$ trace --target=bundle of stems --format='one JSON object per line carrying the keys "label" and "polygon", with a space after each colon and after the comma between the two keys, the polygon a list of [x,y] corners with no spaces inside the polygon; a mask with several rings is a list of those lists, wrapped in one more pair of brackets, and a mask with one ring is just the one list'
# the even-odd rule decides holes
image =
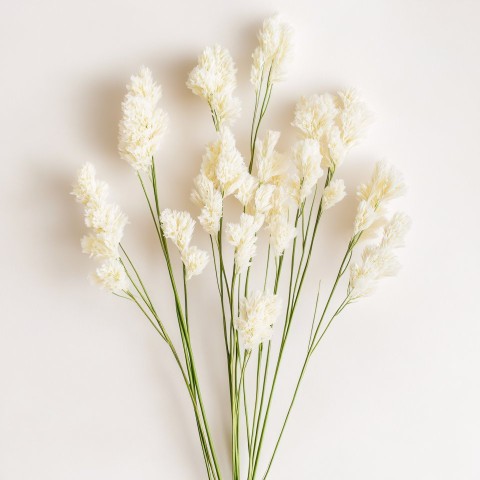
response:
{"label": "bundle of stems", "polygon": [[[403,177],[385,161],[376,163],[370,182],[357,187],[359,201],[350,236],[333,280],[321,289],[319,280],[305,351],[300,352],[301,368],[284,416],[273,428],[273,443],[265,442],[284,356],[305,285],[311,283],[307,276],[318,241],[320,223],[325,213],[345,197],[344,180],[337,179],[338,171],[349,151],[363,135],[370,119],[369,111],[354,90],[301,98],[296,106],[293,123],[301,137],[285,155],[275,150],[280,133],[267,131],[263,139],[259,137],[275,85],[283,79],[286,65],[291,55],[292,29],[280,16],[265,20],[259,35],[259,45],[253,54],[251,78],[255,93],[247,162],[237,148],[230,126],[239,113],[239,101],[234,96],[236,69],[228,51],[218,45],[204,50],[186,85],[208,103],[216,137],[207,147],[191,198],[200,208],[199,223],[209,236],[224,344],[229,397],[231,430],[231,462],[227,469],[219,461],[203,398],[190,329],[189,289],[192,278],[202,273],[209,259],[208,253],[190,245],[195,223],[189,213],[162,208],[164,200],[160,198],[155,156],[168,122],[168,116],[156,106],[162,93],[146,67],[132,77],[123,106],[119,145],[120,156],[134,168],[161,250],[174,304],[180,342],[176,346],[159,309],[155,305],[132,256],[121,242],[127,219],[117,206],[107,202],[107,184],[96,179],[94,167],[87,163],[80,172],[73,193],[85,209],[85,223],[91,232],[82,239],[83,252],[104,260],[92,278],[115,295],[136,305],[168,347],[179,370],[191,402],[207,476],[213,480],[225,478],[255,480],[269,476],[309,362],[332,323],[347,306],[373,292],[379,280],[397,272],[398,264],[395,249],[401,245],[410,220],[403,213],[387,214],[390,201],[404,193]],[[239,223],[226,223],[224,199],[233,194],[243,207]],[[265,256],[257,255],[257,241],[262,232],[267,232],[268,248]],[[360,243],[365,244],[358,260],[353,262]],[[251,276],[262,288],[251,291]],[[278,336],[278,346],[272,343],[272,335]],[[286,292],[281,303],[280,291]],[[180,258],[181,272],[176,266]]]}

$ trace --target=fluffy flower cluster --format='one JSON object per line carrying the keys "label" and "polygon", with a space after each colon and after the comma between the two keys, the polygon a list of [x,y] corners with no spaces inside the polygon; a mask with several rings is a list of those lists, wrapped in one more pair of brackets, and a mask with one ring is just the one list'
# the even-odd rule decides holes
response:
{"label": "fluffy flower cluster", "polygon": [[360,199],[354,223],[354,234],[358,234],[363,231],[369,236],[375,235],[379,228],[385,221],[385,212],[387,203],[405,193],[405,186],[402,175],[392,166],[384,161],[376,162],[371,179],[367,184],[360,185],[358,189],[357,194]]}
{"label": "fluffy flower cluster", "polygon": [[209,235],[213,235],[217,234],[220,228],[220,221],[223,214],[223,200],[221,192],[216,189],[213,182],[203,173],[201,173],[195,178],[194,183],[195,187],[191,194],[191,200],[201,208],[201,213],[198,218],[201,225]]}
{"label": "fluffy flower cluster", "polygon": [[256,347],[262,343],[271,339],[273,332],[273,326],[279,315],[281,310],[281,300],[277,295],[255,291],[247,297],[241,298],[239,315],[235,320],[235,325],[245,349],[250,350]]}
{"label": "fluffy flower cluster", "polygon": [[161,97],[161,87],[154,82],[151,71],[147,67],[142,67],[139,74],[131,77],[131,84],[127,86],[128,92],[122,105],[123,116],[119,128],[119,151],[121,158],[127,161],[137,171],[148,171],[152,163],[152,158],[157,150],[168,125],[168,118],[165,112],[156,107]]}
{"label": "fluffy flower cluster", "polygon": [[366,129],[371,122],[371,114],[366,105],[362,100],[357,91],[353,89],[338,92],[338,98],[337,103],[339,112],[338,117],[338,122],[341,139],[348,148],[358,142],[363,136]]}
{"label": "fluffy flower cluster", "polygon": [[280,257],[296,235],[295,227],[289,223],[288,218],[291,195],[290,177],[286,157],[275,150],[280,136],[280,132],[268,131],[264,140],[258,139],[256,143],[255,158],[256,176],[245,172],[235,196],[245,208],[245,212],[256,219],[256,224],[260,226],[264,223],[269,234],[269,241],[275,255]]}
{"label": "fluffy flower cluster", "polygon": [[119,260],[119,244],[123,236],[124,228],[128,221],[127,217],[121,211],[118,206],[107,202],[108,188],[107,183],[96,180],[96,173],[92,164],[86,163],[78,173],[77,182],[74,186],[72,193],[76,198],[78,202],[83,204],[85,208],[84,216],[86,226],[92,231],[81,239],[82,251],[92,257],[104,259],[105,263],[97,270],[93,278],[101,286],[111,291],[124,290],[127,286],[125,271]]}
{"label": "fluffy flower cluster", "polygon": [[256,143],[254,164],[255,163],[257,170],[257,176],[260,183],[269,183],[278,184],[287,167],[284,156],[275,150],[277,144],[280,136],[280,132],[269,130],[265,136],[265,140],[257,139]]}
{"label": "fluffy flower cluster", "polygon": [[190,246],[195,224],[195,222],[188,212],[165,209],[160,213],[160,220],[163,234],[165,238],[172,240],[175,245],[181,253],[181,258],[185,268],[186,276],[187,280],[191,280],[192,276],[199,275],[204,269],[208,262],[208,254],[194,246]]}
{"label": "fluffy flower cluster", "polygon": [[334,171],[344,160],[349,148],[355,144],[363,135],[370,121],[371,115],[366,105],[354,90],[339,91],[336,95],[327,94],[319,95],[315,94],[307,98],[303,96],[296,106],[292,125],[299,129],[304,138],[317,140],[322,154],[322,165]]}
{"label": "fluffy flower cluster", "polygon": [[265,20],[262,28],[258,35],[259,45],[252,54],[253,62],[251,73],[251,82],[254,86],[256,91],[260,90],[263,78],[268,76],[270,84],[276,83],[283,78],[286,64],[288,63],[291,57],[293,49],[293,30],[291,26],[283,20],[278,14]]}
{"label": "fluffy flower cluster", "polygon": [[398,271],[400,267],[395,251],[396,248],[403,246],[404,242],[404,237],[410,226],[410,220],[408,216],[402,213],[396,213],[388,223],[383,227],[382,238],[378,244],[372,246],[368,246],[364,249],[360,263],[356,263],[351,266],[348,293],[350,301],[353,301],[371,294],[375,289],[379,280],[385,277],[395,275]]}
{"label": "fluffy flower cluster", "polygon": [[236,192],[235,196],[240,203],[245,207],[251,202],[254,196],[259,185],[258,180],[252,175],[248,173],[244,174]]}
{"label": "fluffy flower cluster", "polygon": [[284,251],[289,247],[297,232],[294,226],[289,221],[288,217],[284,215],[273,215],[267,224],[267,229],[270,235],[270,245],[272,248],[273,252],[276,257],[283,255]]}
{"label": "fluffy flower cluster", "polygon": [[257,139],[254,161],[256,168],[256,176],[247,172],[243,173],[242,177],[235,195],[245,208],[246,212],[255,216],[265,216],[272,210],[277,188],[285,178],[286,166],[284,156],[275,150],[280,134],[279,132],[272,131],[268,131],[264,140]]}
{"label": "fluffy flower cluster", "polygon": [[323,195],[323,209],[325,210],[329,209],[335,205],[339,202],[346,196],[344,180],[340,179],[336,180],[332,180],[325,189]]}
{"label": "fluffy flower cluster", "polygon": [[207,148],[202,158],[202,162],[201,173],[212,182],[214,187],[222,193],[222,196],[227,196],[235,193],[239,186],[244,176],[247,172],[247,168],[245,164],[242,156],[236,147],[235,139],[231,130],[225,127],[221,131],[217,140],[207,146]]}
{"label": "fluffy flower cluster", "polygon": [[219,126],[229,123],[239,116],[240,110],[240,101],[232,95],[236,87],[236,69],[232,58],[228,50],[216,44],[214,47],[207,47],[198,59],[198,64],[190,73],[186,85],[195,94],[203,98],[207,101],[214,116],[218,122]]}
{"label": "fluffy flower cluster", "polygon": [[373,292],[379,280],[384,277],[396,274],[399,268],[399,264],[394,250],[403,245],[405,235],[410,225],[410,220],[404,213],[397,213],[388,221],[386,216],[388,203],[392,200],[404,194],[405,186],[401,174],[393,167],[383,161],[376,164],[370,181],[359,186],[357,194],[360,199],[354,223],[354,233],[363,239],[376,238],[381,232],[381,239],[377,244],[368,246],[364,249],[361,262],[353,264],[350,271],[349,294],[350,301],[366,296]]}
{"label": "fluffy flower cluster", "polygon": [[273,207],[273,199],[275,192],[278,187],[273,184],[266,183],[264,184],[258,184],[258,185],[250,201],[247,205],[247,213],[252,213],[253,215],[262,216],[262,217],[266,215],[270,212]]}
{"label": "fluffy flower cluster", "polygon": [[334,125],[338,112],[334,96],[327,93],[320,95],[314,94],[309,97],[301,97],[295,107],[294,118],[292,125],[299,129],[304,138],[314,139],[321,143],[324,139],[324,135],[328,133]]}
{"label": "fluffy flower cluster", "polygon": [[323,174],[321,166],[321,158],[318,141],[314,139],[304,139],[299,141],[293,146],[292,153],[293,162],[296,168],[296,171],[292,179],[293,194],[297,205],[301,205],[306,198],[311,194],[316,184]]}
{"label": "fluffy flower cluster", "polygon": [[127,289],[127,279],[124,267],[118,259],[109,258],[105,261],[96,271],[92,276],[93,281],[102,288],[112,292],[122,291]]}
{"label": "fluffy flower cluster", "polygon": [[256,248],[257,233],[261,227],[262,223],[262,219],[245,213],[242,213],[240,217],[240,223],[229,223],[226,228],[227,240],[234,248],[234,258],[236,270],[237,273],[241,273],[251,265],[251,259],[255,256]]}

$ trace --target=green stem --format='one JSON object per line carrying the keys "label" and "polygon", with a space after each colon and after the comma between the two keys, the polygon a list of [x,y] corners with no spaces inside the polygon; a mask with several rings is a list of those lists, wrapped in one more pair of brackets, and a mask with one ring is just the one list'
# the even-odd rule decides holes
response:
{"label": "green stem", "polygon": [[[258,107],[258,101],[256,97],[256,102],[253,121],[252,120],[251,143],[251,157],[249,167],[249,174],[252,171],[256,145],[256,141],[261,123],[264,116],[269,103],[272,89],[273,86],[270,82],[271,74],[272,70],[272,66],[270,66],[266,84],[265,92],[260,110],[259,118],[255,127],[255,119]],[[263,82],[263,77],[264,73],[262,68],[262,74],[261,81],[258,93],[257,92],[255,96],[259,98],[261,89]]]}
{"label": "green stem", "polygon": [[294,404],[302,381],[309,361],[315,350],[327,331],[333,321],[348,303],[347,301],[348,297],[341,305],[337,310],[328,323],[315,345],[308,349],[306,357],[303,365],[301,371],[300,375],[295,388],[293,396],[291,401],[278,438],[275,444],[274,450],[268,464],[266,471],[261,479],[265,480],[270,470],[277,451],[282,437],[291,412]]}
{"label": "green stem", "polygon": [[177,317],[187,368],[192,385],[194,394],[198,399],[201,415],[201,419],[207,435],[209,452],[213,460],[215,470],[216,478],[221,479],[221,475],[205,411],[203,403],[191,345],[188,330],[187,322],[183,312],[181,303],[177,289],[172,267],[167,243],[163,233],[160,221],[160,212],[156,176],[155,164],[152,159],[151,175],[155,201],[156,216],[154,212],[142,178],[140,174],[138,176],[140,182],[145,196],[156,231],[166,262],[170,281],[174,297]]}

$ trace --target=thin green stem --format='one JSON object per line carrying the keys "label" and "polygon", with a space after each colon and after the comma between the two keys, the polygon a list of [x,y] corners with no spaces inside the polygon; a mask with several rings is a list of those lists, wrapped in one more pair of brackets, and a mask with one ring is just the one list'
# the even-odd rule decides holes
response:
{"label": "thin green stem", "polygon": [[193,393],[198,399],[201,415],[201,420],[205,429],[208,442],[209,454],[212,458],[214,466],[216,478],[221,479],[220,471],[204,407],[201,394],[192,350],[188,330],[188,324],[183,312],[182,306],[177,289],[172,267],[167,243],[163,233],[160,221],[160,211],[157,187],[155,165],[152,159],[151,175],[154,194],[156,215],[155,214],[142,178],[140,174],[138,176],[140,182],[145,196],[156,231],[166,262],[170,281],[174,297],[177,317],[189,378],[193,388]]}
{"label": "thin green stem", "polygon": [[264,70],[262,68],[262,75],[260,84],[258,92],[256,92],[256,102],[254,114],[254,117],[252,121],[251,140],[251,157],[249,167],[249,172],[250,174],[253,168],[253,163],[255,154],[256,142],[260,126],[263,118],[266,112],[270,98],[273,85],[272,85],[270,80],[272,71],[272,65],[270,67],[266,83],[265,91],[260,111],[258,120],[255,127],[255,120],[257,112],[260,94],[263,82]]}

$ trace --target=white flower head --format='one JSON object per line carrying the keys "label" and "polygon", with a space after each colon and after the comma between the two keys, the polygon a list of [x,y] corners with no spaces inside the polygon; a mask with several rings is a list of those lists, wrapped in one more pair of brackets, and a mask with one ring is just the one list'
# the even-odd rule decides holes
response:
{"label": "white flower head", "polygon": [[344,180],[340,179],[330,181],[329,185],[325,189],[323,195],[323,209],[327,210],[332,207],[338,203],[346,196]]}
{"label": "white flower head", "polygon": [[186,85],[195,94],[205,99],[221,125],[232,122],[240,114],[240,101],[232,95],[236,87],[236,68],[232,58],[227,49],[218,45],[211,47],[207,47],[199,57],[198,64],[190,73]]}
{"label": "white flower head", "polygon": [[262,226],[263,220],[261,216],[255,217],[246,213],[242,213],[240,217],[240,222],[236,224],[232,223],[227,224],[226,230],[228,242],[234,247],[234,259],[237,273],[242,273],[251,263],[251,259],[256,255],[256,234]]}
{"label": "white flower head", "polygon": [[279,14],[265,20],[263,26],[258,35],[259,45],[255,50],[252,56],[253,61],[251,73],[251,81],[257,91],[261,88],[262,77],[266,78],[269,77],[269,81],[273,84],[281,81],[285,73],[285,67],[292,57],[293,49],[293,30],[291,26],[283,20]]}
{"label": "white flower head", "polygon": [[215,235],[220,230],[220,221],[223,214],[223,199],[221,193],[215,189],[213,182],[207,178],[205,174],[201,173],[195,178],[194,183],[195,187],[191,194],[192,199],[201,209],[201,213],[198,219],[201,225],[209,235]]}
{"label": "white flower head", "polygon": [[334,171],[336,168],[342,164],[346,156],[348,149],[341,136],[340,129],[335,124],[332,127],[324,132],[323,140],[320,144],[320,148],[322,155],[322,165],[324,168],[328,168]]}
{"label": "white flower head", "polygon": [[273,332],[273,326],[281,312],[281,299],[276,295],[258,290],[241,299],[239,316],[235,318],[235,327],[239,333],[239,335],[245,349],[250,350],[256,347],[262,343],[271,339]]}
{"label": "white flower head", "polygon": [[388,222],[387,215],[388,211],[385,207],[380,207],[375,210],[373,220],[369,223],[368,227],[362,230],[361,239],[363,241],[373,240],[377,240],[379,236],[383,231],[383,229]]}
{"label": "white flower head", "polygon": [[195,246],[190,246],[182,252],[182,261],[185,267],[186,275],[186,279],[190,280],[193,276],[201,274],[208,262],[208,254],[204,251],[199,249]]}
{"label": "white flower head", "polygon": [[369,228],[376,219],[376,212],[374,207],[366,200],[361,200],[357,208],[357,212],[354,221],[354,235],[355,235]]}
{"label": "white flower head", "polygon": [[349,292],[349,296],[352,301],[369,295],[373,293],[377,287],[378,281],[385,277],[397,275],[400,267],[397,257],[392,249],[386,248],[382,248],[378,246],[367,246],[362,253],[362,260],[360,264],[353,264],[350,269]]}
{"label": "white flower head", "polygon": [[266,215],[273,207],[273,197],[276,187],[275,185],[271,184],[261,184],[256,190],[252,204],[253,215]]}
{"label": "white flower head", "polygon": [[334,97],[328,93],[320,95],[315,94],[308,97],[302,97],[296,105],[292,125],[300,130],[303,137],[317,140],[320,143],[324,134],[330,130],[334,124],[338,111]]}
{"label": "white flower head", "polygon": [[128,219],[118,206],[107,202],[108,187],[106,183],[96,179],[95,170],[91,164],[87,163],[82,168],[78,174],[77,182],[73,189],[72,193],[76,196],[77,200],[85,206],[84,219],[86,226],[92,231],[81,239],[82,251],[92,257],[107,258],[119,258],[119,244],[123,236],[124,228],[128,222]]}
{"label": "white flower head", "polygon": [[236,147],[235,139],[231,130],[225,127],[221,131],[218,139],[206,147],[208,148],[202,158],[202,173],[213,182],[215,188],[222,192],[223,196],[227,196],[234,193],[238,189],[241,182],[247,169],[242,156]]}
{"label": "white flower head", "polygon": [[82,252],[92,257],[99,258],[119,258],[119,246],[118,242],[114,241],[107,235],[90,233],[81,238],[81,244]]}
{"label": "white flower head", "polygon": [[93,282],[100,286],[102,288],[112,292],[117,292],[126,290],[128,286],[127,278],[124,267],[118,259],[110,258],[98,268],[92,278]]}
{"label": "white flower head", "polygon": [[152,163],[152,158],[159,146],[168,124],[168,118],[165,112],[157,108],[157,104],[161,96],[161,88],[153,80],[151,71],[147,67],[142,67],[139,74],[131,77],[131,84],[127,86],[128,91],[122,105],[123,117],[119,126],[119,151],[121,158],[127,161],[136,171],[148,171]]}
{"label": "white flower head", "polygon": [[240,203],[244,206],[247,206],[253,199],[259,184],[258,180],[252,175],[245,171],[239,183],[235,196]]}
{"label": "white flower head", "polygon": [[404,194],[406,189],[401,173],[392,166],[383,161],[376,163],[371,179],[367,184],[363,184],[358,187],[357,195],[360,199],[354,224],[354,234],[367,230],[365,237],[374,237],[378,233],[378,229],[385,223],[384,218],[387,206],[390,201]]}
{"label": "white flower head", "polygon": [[92,201],[99,202],[105,201],[108,194],[108,185],[104,182],[96,180],[96,172],[94,167],[91,163],[87,162],[78,172],[76,184],[73,186],[72,195],[74,195],[79,203],[86,205]]}
{"label": "white flower head", "polygon": [[295,143],[292,149],[292,156],[294,164],[296,168],[296,173],[293,179],[297,204],[301,204],[312,192],[319,179],[323,174],[321,166],[321,158],[318,141],[314,139],[304,139]]}
{"label": "white flower head", "polygon": [[409,216],[402,212],[396,212],[393,216],[389,222],[384,226],[383,231],[383,237],[380,245],[384,248],[396,248],[404,246],[405,238],[406,234],[410,228],[411,224],[411,220]]}
{"label": "white flower head", "polygon": [[339,110],[338,121],[343,142],[348,148],[358,142],[364,135],[365,131],[372,121],[372,114],[365,103],[354,89],[338,92],[338,104]]}
{"label": "white flower head", "polygon": [[289,223],[287,216],[283,215],[276,215],[268,219],[267,230],[270,233],[269,242],[275,256],[276,257],[283,255],[285,250],[289,247],[297,232],[294,226]]}
{"label": "white flower head", "polygon": [[402,174],[393,166],[384,161],[380,161],[375,164],[374,170],[371,179],[367,184],[363,184],[359,186],[357,194],[361,200],[369,201],[376,209],[381,203],[387,202],[404,194],[406,190]]}
{"label": "white flower head", "polygon": [[189,246],[194,230],[195,222],[189,213],[185,211],[180,211],[165,209],[160,213],[160,221],[165,238],[171,239],[178,249],[182,252]]}
{"label": "white flower head", "polygon": [[120,209],[118,205],[106,203],[107,202],[90,202],[85,209],[85,222],[86,226],[92,229],[97,233],[101,233],[108,234],[116,238],[121,239],[123,235],[123,230],[127,222],[127,218]]}
{"label": "white flower head", "polygon": [[255,158],[254,162],[257,168],[257,174],[258,180],[262,183],[277,183],[280,176],[284,174],[286,169],[286,163],[283,155],[282,155],[275,150],[277,144],[280,136],[280,132],[268,130],[264,140],[256,139]]}
{"label": "white flower head", "polygon": [[395,249],[404,245],[404,237],[410,226],[410,220],[408,216],[402,213],[397,213],[383,226],[383,234],[381,240],[375,245],[369,245],[364,249],[360,263],[355,263],[351,266],[348,293],[351,302],[371,294],[375,289],[379,280],[385,277],[396,275],[400,269],[400,265],[396,254]]}
{"label": "white flower head", "polygon": [[289,212],[289,208],[292,202],[292,192],[290,186],[287,182],[289,177],[284,176],[274,190],[271,198],[271,202],[272,206],[268,212],[267,221],[272,218],[278,215],[288,217]]}

